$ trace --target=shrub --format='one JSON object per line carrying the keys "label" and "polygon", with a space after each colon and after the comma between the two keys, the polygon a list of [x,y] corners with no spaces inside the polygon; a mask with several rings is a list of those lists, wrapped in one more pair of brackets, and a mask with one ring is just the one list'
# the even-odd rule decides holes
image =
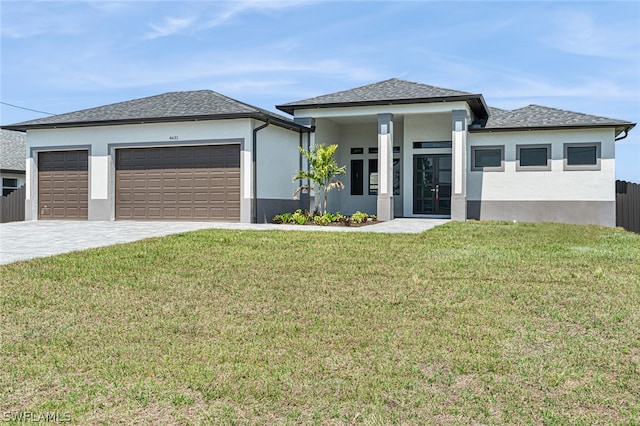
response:
{"label": "shrub", "polygon": [[333,222],[332,218],[332,214],[326,213],[322,215],[317,215],[313,217],[313,222],[317,225],[325,226]]}
{"label": "shrub", "polygon": [[361,211],[356,211],[351,217],[351,222],[354,223],[358,224],[365,223],[369,217],[369,215],[365,213],[359,212]]}
{"label": "shrub", "polygon": [[311,217],[308,211],[304,210],[298,209],[291,216],[291,222],[299,225],[303,225],[307,223],[311,218]]}

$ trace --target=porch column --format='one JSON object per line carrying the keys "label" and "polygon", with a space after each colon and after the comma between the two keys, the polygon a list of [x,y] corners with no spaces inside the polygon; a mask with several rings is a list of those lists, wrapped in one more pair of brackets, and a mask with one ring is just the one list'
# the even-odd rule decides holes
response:
{"label": "porch column", "polygon": [[389,113],[378,114],[378,185],[377,208],[377,218],[381,221],[386,221],[394,219],[393,186],[393,115]]}
{"label": "porch column", "polygon": [[452,176],[451,215],[451,219],[455,221],[466,221],[467,217],[466,182],[466,162],[467,140],[467,111],[463,110],[454,110],[452,113]]}

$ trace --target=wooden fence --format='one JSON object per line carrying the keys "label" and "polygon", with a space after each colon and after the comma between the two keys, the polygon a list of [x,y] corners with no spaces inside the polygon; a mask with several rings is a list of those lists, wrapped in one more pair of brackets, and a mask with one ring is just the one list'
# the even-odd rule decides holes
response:
{"label": "wooden fence", "polygon": [[627,230],[633,232],[640,233],[640,184],[617,180],[616,183],[616,226],[622,227]]}
{"label": "wooden fence", "polygon": [[8,196],[0,196],[0,223],[19,221],[24,221],[25,217],[25,203],[26,187],[24,184],[23,186],[7,195]]}

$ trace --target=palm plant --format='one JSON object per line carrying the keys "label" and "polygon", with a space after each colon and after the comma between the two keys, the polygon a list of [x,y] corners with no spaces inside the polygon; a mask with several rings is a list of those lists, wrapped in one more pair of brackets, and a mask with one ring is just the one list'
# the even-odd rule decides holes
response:
{"label": "palm plant", "polygon": [[323,214],[327,212],[327,202],[328,192],[334,188],[339,190],[344,187],[343,183],[339,180],[335,179],[335,176],[346,174],[346,166],[340,167],[334,157],[335,151],[339,148],[337,144],[330,145],[322,144],[312,146],[308,151],[299,146],[300,153],[307,158],[309,165],[309,171],[299,170],[293,178],[293,182],[299,179],[305,179],[313,182],[313,185],[302,185],[293,192],[294,200],[302,190],[314,190],[321,196],[316,198],[318,204],[320,199],[324,200],[322,212]]}

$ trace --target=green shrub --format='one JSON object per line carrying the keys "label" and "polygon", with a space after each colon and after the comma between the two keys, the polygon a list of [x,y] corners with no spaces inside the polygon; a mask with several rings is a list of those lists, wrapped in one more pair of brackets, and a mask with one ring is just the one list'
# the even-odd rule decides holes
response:
{"label": "green shrub", "polygon": [[322,215],[317,215],[313,217],[313,222],[317,225],[325,226],[333,222],[331,213],[326,213]]}
{"label": "green shrub", "polygon": [[351,217],[351,222],[354,223],[358,224],[365,223],[369,217],[369,215],[365,213],[359,212],[361,211],[356,211]]}
{"label": "green shrub", "polygon": [[311,217],[308,211],[300,209],[298,209],[292,214],[290,222],[300,225],[303,225],[310,221]]}
{"label": "green shrub", "polygon": [[278,214],[273,217],[272,222],[278,224],[288,223],[292,223],[292,214],[287,212],[287,213]]}

